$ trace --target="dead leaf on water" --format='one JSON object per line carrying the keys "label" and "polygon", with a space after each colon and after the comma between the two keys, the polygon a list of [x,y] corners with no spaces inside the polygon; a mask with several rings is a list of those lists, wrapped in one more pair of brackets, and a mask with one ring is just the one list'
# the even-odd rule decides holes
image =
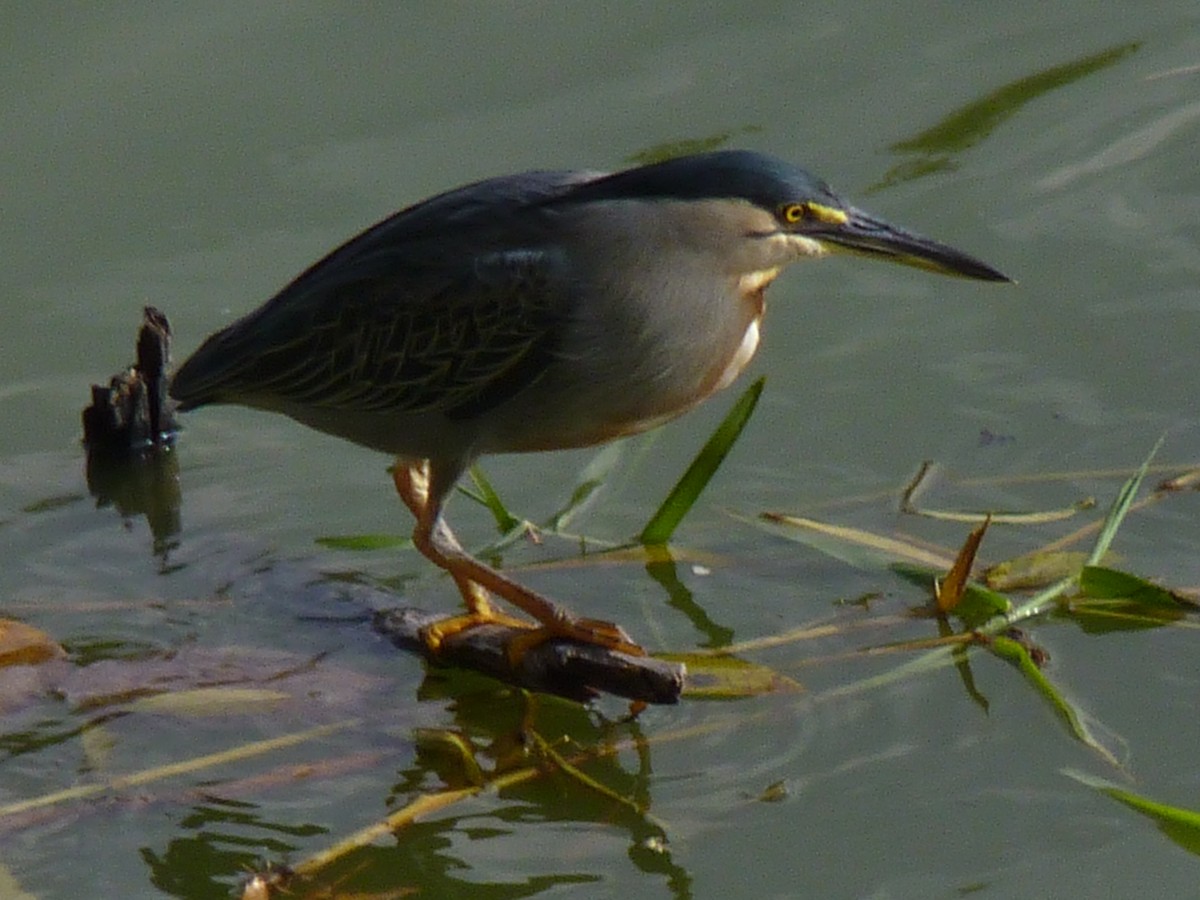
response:
{"label": "dead leaf on water", "polygon": [[0,667],[19,665],[36,665],[48,660],[64,658],[66,654],[62,647],[45,632],[19,621],[8,619],[0,619]]}
{"label": "dead leaf on water", "polygon": [[953,611],[962,599],[981,541],[991,521],[989,516],[969,534],[958,554],[952,567],[944,578],[935,582],[935,599],[939,612],[946,613]]}

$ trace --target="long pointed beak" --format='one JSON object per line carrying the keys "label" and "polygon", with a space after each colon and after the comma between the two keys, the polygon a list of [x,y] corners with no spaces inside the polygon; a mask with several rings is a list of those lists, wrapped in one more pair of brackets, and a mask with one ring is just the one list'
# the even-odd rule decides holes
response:
{"label": "long pointed beak", "polygon": [[900,263],[941,273],[994,282],[1012,282],[1010,278],[988,264],[949,246],[890,224],[854,207],[847,207],[842,210],[846,217],[845,222],[827,224],[806,233],[811,237],[829,244],[831,250],[842,248],[860,254],[885,258]]}

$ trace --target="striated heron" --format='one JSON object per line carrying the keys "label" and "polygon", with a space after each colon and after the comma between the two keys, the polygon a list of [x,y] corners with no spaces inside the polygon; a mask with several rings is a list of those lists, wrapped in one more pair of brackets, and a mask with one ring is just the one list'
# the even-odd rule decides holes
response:
{"label": "striated heron", "polygon": [[844,202],[824,183],[802,169],[753,151],[721,151],[675,159],[611,174],[583,171],[540,171],[485,180],[424,200],[369,228],[308,269],[263,306],[211,337],[175,372],[170,391],[183,410],[214,403],[232,403],[285,414],[313,428],[395,456],[394,485],[416,519],[414,544],[426,557],[452,575],[466,601],[467,613],[438,621],[423,636],[434,652],[445,638],[478,622],[512,621],[491,607],[489,593],[505,599],[541,623],[509,648],[512,654],[550,636],[579,640],[634,654],[643,652],[617,624],[578,617],[466,553],[444,520],[443,505],[461,474],[480,455],[584,447],[643,431],[672,419],[732,383],[756,352],[766,289],[783,267],[797,260],[845,251],[985,281],[1008,281],[1002,273],[969,255],[880,220]]}

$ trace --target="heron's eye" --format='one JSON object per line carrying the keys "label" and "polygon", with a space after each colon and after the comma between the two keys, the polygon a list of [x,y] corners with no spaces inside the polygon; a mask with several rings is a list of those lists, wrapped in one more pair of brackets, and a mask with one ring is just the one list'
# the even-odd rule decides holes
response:
{"label": "heron's eye", "polygon": [[788,224],[795,224],[811,217],[811,211],[808,205],[803,203],[792,203],[784,205],[781,209],[780,215],[784,222]]}
{"label": "heron's eye", "polygon": [[849,221],[849,216],[844,210],[812,201],[805,202],[784,204],[780,209],[779,216],[786,224],[795,225],[801,222],[818,223],[831,226],[839,226],[844,225]]}

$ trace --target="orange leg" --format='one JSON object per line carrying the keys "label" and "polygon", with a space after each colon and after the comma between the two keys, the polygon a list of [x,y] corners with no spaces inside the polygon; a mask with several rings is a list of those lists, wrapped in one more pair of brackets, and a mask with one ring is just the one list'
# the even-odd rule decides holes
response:
{"label": "orange leg", "polygon": [[[523,586],[465,552],[441,515],[442,496],[430,488],[430,466],[428,461],[413,462],[399,459],[391,470],[397,491],[417,520],[413,536],[414,544],[422,554],[453,577],[466,603],[468,613],[437,622],[425,631],[426,644],[435,652],[444,639],[476,625],[496,622],[530,629],[529,633],[515,638],[509,646],[510,657],[515,661],[529,649],[548,639],[561,638],[593,644],[637,656],[646,654],[618,625],[604,621],[580,618],[547,598]],[[496,611],[490,601],[489,592],[511,603],[537,620],[541,627],[508,617]]]}

